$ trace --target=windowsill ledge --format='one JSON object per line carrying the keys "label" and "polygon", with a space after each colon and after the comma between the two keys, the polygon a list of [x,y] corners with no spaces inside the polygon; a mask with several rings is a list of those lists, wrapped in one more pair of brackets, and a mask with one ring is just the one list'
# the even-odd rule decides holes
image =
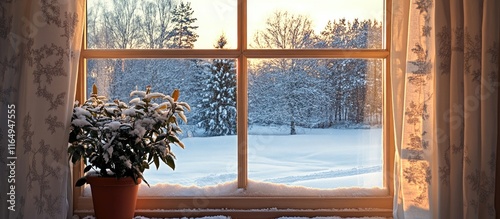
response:
{"label": "windowsill ledge", "polygon": [[[133,219],[160,218],[193,218],[216,219],[228,218],[239,219],[251,219],[260,218],[258,219],[273,218],[286,219],[289,217],[294,217],[294,219],[301,219],[295,217],[315,218],[328,217],[332,218],[341,217],[372,217],[373,219],[392,218],[392,209],[283,209],[271,208],[269,209],[182,209],[176,210],[160,209],[152,210],[140,209],[136,210],[136,215],[141,215],[141,217],[137,217]],[[93,210],[84,210],[82,211],[75,211],[75,215],[80,216],[80,218],[93,214]],[[90,219],[94,217],[84,218],[86,219]]]}

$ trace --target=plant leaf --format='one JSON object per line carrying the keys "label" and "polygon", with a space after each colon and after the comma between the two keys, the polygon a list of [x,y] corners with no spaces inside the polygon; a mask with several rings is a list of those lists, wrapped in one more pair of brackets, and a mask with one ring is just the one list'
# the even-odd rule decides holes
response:
{"label": "plant leaf", "polygon": [[181,111],[179,111],[178,114],[180,117],[184,122],[185,123],[187,124],[187,119],[183,112]]}
{"label": "plant leaf", "polygon": [[145,161],[142,162],[142,167],[145,169],[149,169],[150,167],[149,163]]}
{"label": "plant leaf", "polygon": [[177,125],[178,125],[176,118],[173,114],[169,119],[169,123],[173,123]]}
{"label": "plant leaf", "polygon": [[180,102],[176,104],[178,104],[178,105],[183,107],[189,110],[188,111],[192,110],[191,109],[189,105],[187,103],[183,102]]}
{"label": "plant leaf", "polygon": [[89,165],[84,168],[84,173],[88,172],[92,167],[93,166]]}
{"label": "plant leaf", "polygon": [[158,169],[160,164],[159,163],[159,159],[157,155],[154,155],[154,163],[156,167],[157,171]]}
{"label": "plant leaf", "polygon": [[141,177],[143,181],[147,184],[148,187],[150,187],[150,184],[146,181],[144,177]]}
{"label": "plant leaf", "polygon": [[75,164],[79,159],[80,161],[81,156],[80,152],[77,150],[72,154],[71,159],[72,163]]}
{"label": "plant leaf", "polygon": [[68,142],[71,143],[72,143],[78,140],[77,139],[78,134],[75,132],[77,131],[74,131],[70,132],[70,133]]}
{"label": "plant leaf", "polygon": [[167,137],[165,134],[161,134],[157,136],[156,141],[157,142],[159,142]]}
{"label": "plant leaf", "polygon": [[80,187],[87,183],[87,181],[85,177],[83,177],[78,180],[77,181],[75,184],[76,187]]}
{"label": "plant leaf", "polygon": [[152,153],[149,153],[148,158],[148,162],[151,162],[153,158],[153,157]]}
{"label": "plant leaf", "polygon": [[176,136],[172,135],[168,136],[167,139],[171,142],[176,143],[180,141]]}
{"label": "plant leaf", "polygon": [[177,101],[180,95],[180,91],[177,89],[175,89],[172,94],[172,99],[173,97],[174,101]]}
{"label": "plant leaf", "polygon": [[173,157],[169,155],[167,155],[166,158],[167,162],[166,162],[168,166],[172,168],[172,170],[175,170],[175,163]]}
{"label": "plant leaf", "polygon": [[183,150],[185,148],[184,144],[180,141],[174,143],[176,144],[182,148]]}
{"label": "plant leaf", "polygon": [[96,85],[94,84],[93,83],[92,90],[92,94],[96,96],[97,96],[98,90]]}

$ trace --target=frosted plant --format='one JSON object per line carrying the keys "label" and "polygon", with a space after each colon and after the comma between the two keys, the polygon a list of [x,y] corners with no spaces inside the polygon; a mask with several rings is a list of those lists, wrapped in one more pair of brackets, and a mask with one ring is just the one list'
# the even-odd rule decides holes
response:
{"label": "frosted plant", "polygon": [[[106,97],[97,95],[97,88],[94,84],[91,97],[80,106],[78,102],[74,105],[68,151],[70,160],[75,163],[82,159],[86,166],[84,172],[94,169],[101,177],[132,177],[137,184],[137,179],[141,178],[147,183],[143,176],[143,172],[153,164],[159,169],[160,160],[175,170],[175,156],[171,149],[172,143],[184,149],[184,145],[177,136],[182,132],[177,120],[179,118],[187,124],[187,120],[184,114],[185,110],[190,110],[190,106],[184,102],[177,102],[180,92],[175,89],[171,96],[160,93],[152,92],[149,85],[145,91],[134,91],[129,95],[134,98],[127,104],[119,100],[108,102]],[[77,181],[76,186],[80,186],[86,183],[87,178],[83,177]]]}

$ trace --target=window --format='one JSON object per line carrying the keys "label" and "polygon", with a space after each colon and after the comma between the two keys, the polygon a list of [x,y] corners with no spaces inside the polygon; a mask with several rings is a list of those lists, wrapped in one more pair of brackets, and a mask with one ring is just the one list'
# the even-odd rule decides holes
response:
{"label": "window", "polygon": [[[105,1],[87,0],[87,23],[81,57],[77,99],[85,99],[90,84],[94,83],[107,95],[127,101],[130,90],[148,85],[165,93],[180,87],[182,99],[194,107],[187,124],[183,126],[186,149],[172,148],[178,157],[176,171],[170,171],[166,165],[157,170],[147,171],[145,177],[151,183],[179,184],[184,186],[165,186],[183,194],[163,196],[144,192],[137,202],[138,214],[153,217],[168,217],[226,215],[237,217],[266,218],[285,216],[392,216],[392,163],[393,151],[391,125],[390,92],[384,87],[390,80],[388,76],[389,55],[390,0],[358,0],[350,2],[330,0],[233,0],[179,1],[169,0]],[[207,84],[215,66],[226,68],[217,80],[224,80],[224,91],[216,95],[227,95],[223,104],[220,96],[214,101],[206,100],[205,94],[210,93]],[[74,188],[74,213],[83,215],[92,208],[90,197],[86,196],[84,189]],[[224,120],[214,125],[203,114],[216,101],[218,109],[224,109]],[[191,19],[181,24],[172,21],[183,13]],[[202,189],[186,190],[185,186],[211,186],[212,192]],[[83,167],[75,164],[74,177],[79,179]],[[187,212],[181,209],[200,209]],[[168,209],[159,211],[143,209]]]}

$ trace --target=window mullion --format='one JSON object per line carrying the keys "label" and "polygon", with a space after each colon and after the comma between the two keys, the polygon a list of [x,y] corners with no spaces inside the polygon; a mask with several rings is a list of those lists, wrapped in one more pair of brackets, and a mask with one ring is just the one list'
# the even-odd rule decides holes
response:
{"label": "window mullion", "polygon": [[[86,50],[84,49],[81,54],[85,58],[169,58],[237,58],[243,55],[249,58],[388,58],[390,52],[386,50],[322,50],[312,49],[290,50],[262,49],[251,49],[223,50],[159,50],[137,49],[116,50],[110,49],[94,49]],[[241,38],[247,38],[245,36]]]}
{"label": "window mullion", "polygon": [[237,136],[238,166],[237,170],[238,174],[237,182],[239,188],[246,188],[248,180],[248,163],[247,159],[248,137],[247,133],[248,123],[248,87],[247,72],[248,74],[247,65],[247,58],[243,55],[247,48],[247,0],[238,0],[238,36],[238,48],[240,52],[238,57],[237,68]]}
{"label": "window mullion", "polygon": [[385,50],[358,49],[345,50],[331,49],[293,49],[288,50],[270,49],[252,49],[250,50],[243,51],[245,56],[249,58],[326,58],[330,59],[335,58],[343,58],[348,59],[359,58],[363,59],[378,58],[389,58],[389,51]]}
{"label": "window mullion", "polygon": [[[388,190],[390,196],[394,196],[394,187],[391,185],[394,181],[393,177],[394,171],[394,165],[395,147],[394,125],[392,116],[393,114],[393,108],[391,82],[391,74],[390,70],[391,62],[390,56],[385,59],[384,78],[385,85],[384,86],[384,100],[383,104],[384,108],[384,118],[383,120],[385,124],[383,125],[384,129],[384,135],[383,137],[384,141],[383,146],[384,144],[384,181],[385,181],[384,185]],[[392,23],[391,16],[392,18],[392,0],[386,0],[385,3],[384,14],[385,12],[384,20],[385,18],[385,36],[384,41],[385,45],[384,48],[390,53],[391,49]]]}
{"label": "window mullion", "polygon": [[109,59],[118,58],[176,58],[178,59],[187,58],[236,58],[242,53],[238,50],[207,50],[199,50],[191,49],[187,50],[169,49],[122,49],[91,49],[82,51],[82,55],[86,58],[111,58]]}
{"label": "window mullion", "polygon": [[247,65],[247,58],[243,56],[238,58],[237,81],[237,131],[238,171],[238,188],[246,188],[248,180],[248,164],[247,160],[248,150],[248,136],[247,138],[248,128],[248,89],[247,72],[248,74]]}

